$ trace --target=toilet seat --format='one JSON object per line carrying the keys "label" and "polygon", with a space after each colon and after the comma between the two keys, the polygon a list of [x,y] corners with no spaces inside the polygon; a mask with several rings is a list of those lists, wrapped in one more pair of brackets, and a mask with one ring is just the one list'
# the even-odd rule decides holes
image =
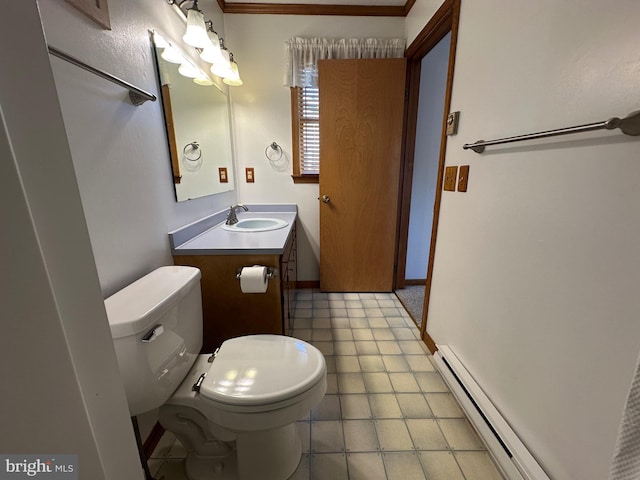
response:
{"label": "toilet seat", "polygon": [[[276,335],[253,335],[224,341],[212,363],[208,363],[209,355],[201,354],[181,384],[159,411],[159,421],[164,428],[175,433],[188,450],[186,469],[191,480],[214,478],[260,480],[267,477],[280,480],[289,478],[298,466],[302,452],[302,444],[296,422],[304,417],[321,402],[327,390],[326,363],[321,351],[309,344],[293,338]],[[221,441],[235,447],[233,452],[223,457],[218,454]]]}
{"label": "toilet seat", "polygon": [[[326,391],[327,385],[325,359],[321,352],[307,343],[293,338],[275,335],[254,335],[227,340],[219,350],[234,354],[220,356],[219,352],[212,364],[207,362],[209,355],[201,354],[196,361],[182,383],[161,409],[168,407],[182,410],[180,417],[188,416],[190,410],[198,411],[210,421],[210,427],[217,437],[223,440],[232,440],[235,433],[229,435],[224,432],[248,432],[281,427],[302,418],[321,401]],[[284,342],[284,346],[281,350],[299,349],[307,351],[308,370],[294,368],[298,375],[292,375],[295,381],[282,390],[288,392],[287,397],[280,391],[274,391],[275,385],[263,395],[245,399],[245,404],[232,402],[239,396],[209,394],[209,398],[203,394],[203,386],[208,384],[207,391],[212,391],[211,386],[226,377],[217,375],[222,371],[227,371],[223,367],[230,364],[242,365],[234,361],[235,347],[242,348],[241,355],[262,359],[271,347],[263,345],[272,342]],[[271,368],[263,367],[262,371],[273,375],[262,375],[265,380],[274,376],[289,379],[288,364],[279,359]],[[199,389],[192,388],[205,373],[206,375]],[[257,403],[257,398],[268,399],[268,403]],[[232,349],[227,349],[224,344],[231,342]],[[306,379],[303,372],[312,372]],[[219,358],[225,358],[224,362],[218,362]],[[260,365],[254,361],[251,365]],[[218,368],[211,369],[217,363]],[[219,401],[210,397],[223,399]]]}
{"label": "toilet seat", "polygon": [[300,401],[313,393],[314,387],[326,377],[326,365],[321,352],[302,340],[278,335],[253,335],[230,339],[223,342],[200,387],[200,394],[219,409],[228,411],[261,412],[283,408]]}

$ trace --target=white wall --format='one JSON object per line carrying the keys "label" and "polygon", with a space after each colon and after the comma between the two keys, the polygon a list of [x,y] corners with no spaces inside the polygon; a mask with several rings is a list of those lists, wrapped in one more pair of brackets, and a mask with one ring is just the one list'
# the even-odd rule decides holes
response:
{"label": "white wall", "polygon": [[407,40],[407,45],[411,44],[427,23],[442,4],[442,0],[416,0],[409,13],[405,18],[404,27],[405,33],[405,37]]}
{"label": "white wall", "polygon": [[[160,100],[137,107],[131,105],[125,90],[59,59],[51,58],[77,178],[103,293],[106,297],[159,266],[172,263],[167,233],[178,227],[225,208],[236,201],[237,195],[235,191],[179,203],[175,202],[167,143]],[[171,42],[180,42],[185,23],[167,3],[154,0],[109,0],[109,8],[112,30],[104,30],[64,1],[41,1],[40,5],[47,41],[53,46],[159,96],[149,30],[155,29]],[[214,21],[214,28],[223,36],[222,15],[216,2],[206,2],[206,18]]]}
{"label": "white wall", "polygon": [[462,149],[464,143],[600,121],[639,109],[638,85],[640,65],[638,26],[640,3],[634,0],[620,0],[614,8],[600,0],[520,2],[463,0],[451,110],[461,110],[459,134],[448,139],[446,165],[471,165],[468,193],[443,192],[435,265],[427,330],[437,343],[451,345],[554,480],[599,480],[606,477],[621,413],[640,346],[640,297],[637,290],[640,280],[638,205],[640,201],[640,139],[615,132],[597,132],[489,148],[482,156]]}
{"label": "white wall", "polygon": [[[318,185],[294,184],[291,178],[291,163],[282,171],[272,168],[265,156],[265,148],[276,140],[290,159],[292,150],[291,135],[290,89],[283,86],[284,70],[284,41],[293,36],[351,37],[364,37],[403,38],[404,18],[291,16],[273,15],[237,15],[225,15],[226,37],[237,60],[244,86],[231,89],[237,157],[237,172],[239,197],[245,203],[297,203],[299,210],[298,235],[298,279],[303,280],[319,280],[319,234]],[[255,167],[255,183],[247,184],[244,180],[244,167]]]}
{"label": "white wall", "polygon": [[35,0],[5,4],[0,22],[0,41],[6,45],[21,37],[19,48],[2,49],[0,60],[4,73],[0,78],[0,204],[3,231],[0,240],[2,286],[0,300],[3,309],[0,342],[0,380],[2,387],[0,451],[6,454],[77,454],[82,478],[103,479],[139,479],[143,477],[107,320],[62,118]]}
{"label": "white wall", "polygon": [[421,61],[420,90],[419,96],[413,173],[412,180],[411,201],[405,279],[421,280],[426,279],[432,227],[437,175],[439,160],[450,44],[451,35],[447,34]]}

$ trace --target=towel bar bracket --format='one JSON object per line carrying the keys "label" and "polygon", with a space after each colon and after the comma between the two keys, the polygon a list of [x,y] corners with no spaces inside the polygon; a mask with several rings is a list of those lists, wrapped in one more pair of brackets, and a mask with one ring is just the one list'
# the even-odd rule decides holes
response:
{"label": "towel bar bracket", "polygon": [[131,102],[134,106],[138,106],[141,105],[150,99],[133,91],[129,91],[128,95]]}

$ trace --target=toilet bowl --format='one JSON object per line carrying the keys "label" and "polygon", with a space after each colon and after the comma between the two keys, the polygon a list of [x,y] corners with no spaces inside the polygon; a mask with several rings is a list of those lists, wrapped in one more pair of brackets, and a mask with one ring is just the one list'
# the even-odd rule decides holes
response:
{"label": "toilet bowl", "polygon": [[[213,477],[198,476],[199,472],[217,471],[217,478],[226,478],[223,474],[235,469],[234,458],[229,458],[226,449],[220,447],[219,441],[234,442],[239,479],[286,479],[295,471],[301,457],[301,446],[294,422],[306,416],[312,408],[320,402],[326,392],[326,367],[323,355],[314,347],[300,340],[276,335],[256,335],[235,338],[224,342],[212,363],[208,363],[209,356],[203,355],[198,359],[182,384],[160,409],[159,420],[166,429],[175,433],[188,450],[187,469],[192,479],[197,480]],[[199,388],[192,388],[205,373]]]}
{"label": "toilet bowl", "polygon": [[174,433],[188,451],[185,467],[188,480],[220,479],[225,480],[284,480],[294,472],[301,457],[301,445],[295,422],[305,417],[322,399],[326,391],[326,365],[324,357],[318,349],[301,340],[280,335],[250,335],[226,340],[214,355],[198,353],[202,343],[202,315],[198,268],[175,266],[158,269],[105,300],[105,304],[132,417],[159,407],[159,421],[166,430]]}

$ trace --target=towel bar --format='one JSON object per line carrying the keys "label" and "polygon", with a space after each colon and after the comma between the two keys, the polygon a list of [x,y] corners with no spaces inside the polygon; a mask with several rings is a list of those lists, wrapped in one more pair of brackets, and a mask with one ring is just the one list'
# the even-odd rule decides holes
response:
{"label": "towel bar", "polygon": [[470,149],[477,153],[482,153],[486,146],[542,138],[604,129],[611,130],[618,128],[626,135],[636,136],[640,135],[640,110],[631,113],[626,117],[622,119],[615,117],[605,121],[565,128],[529,134],[510,137],[487,141],[483,140],[479,140],[472,144],[464,144],[463,149]]}
{"label": "towel bar", "polygon": [[112,82],[128,90],[129,90],[129,97],[133,105],[138,106],[149,100],[150,101],[156,101],[156,96],[137,87],[113,75],[93,67],[52,46],[48,45],[48,49],[49,53],[94,74]]}

